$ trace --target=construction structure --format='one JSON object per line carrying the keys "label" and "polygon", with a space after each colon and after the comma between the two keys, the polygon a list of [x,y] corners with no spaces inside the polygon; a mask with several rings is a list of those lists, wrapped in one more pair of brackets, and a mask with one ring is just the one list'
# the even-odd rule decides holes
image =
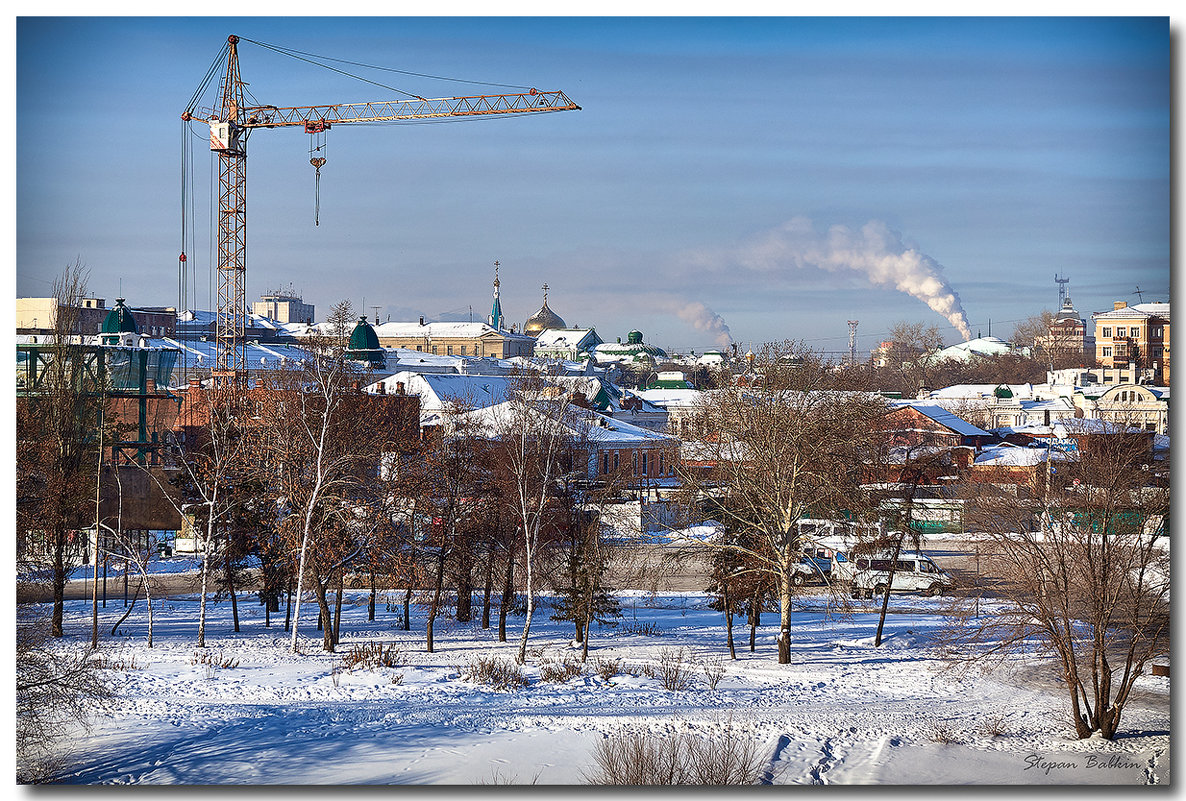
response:
{"label": "construction structure", "polygon": [[[240,74],[238,51],[239,37],[232,34],[182,116],[186,124],[197,118],[209,123],[210,149],[218,154],[219,168],[217,255],[218,297],[216,343],[216,362],[212,375],[215,385],[240,385],[245,378],[244,337],[246,253],[246,173],[247,139],[253,131],[262,128],[298,127],[311,135],[322,136],[332,125],[456,117],[479,117],[574,110],[580,109],[560,91],[505,94],[429,99],[413,96],[410,100],[283,107],[245,104],[245,84]],[[217,107],[201,110],[196,106],[216,72],[216,65],[225,62]],[[310,160],[318,173],[325,160],[320,154]],[[186,259],[184,248],[179,258],[179,271],[183,271]]]}

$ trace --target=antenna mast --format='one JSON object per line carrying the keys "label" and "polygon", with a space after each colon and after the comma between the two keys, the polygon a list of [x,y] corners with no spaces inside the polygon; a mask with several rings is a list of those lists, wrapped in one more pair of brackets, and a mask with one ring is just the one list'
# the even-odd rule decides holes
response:
{"label": "antenna mast", "polygon": [[856,361],[855,355],[856,351],[856,333],[859,320],[849,320],[847,322],[849,329],[849,361],[850,365],[855,365]]}
{"label": "antenna mast", "polygon": [[1060,277],[1056,272],[1055,280],[1058,285],[1059,293],[1059,297],[1058,308],[1061,309],[1065,303],[1067,293],[1065,284],[1068,284],[1070,279],[1066,277]]}

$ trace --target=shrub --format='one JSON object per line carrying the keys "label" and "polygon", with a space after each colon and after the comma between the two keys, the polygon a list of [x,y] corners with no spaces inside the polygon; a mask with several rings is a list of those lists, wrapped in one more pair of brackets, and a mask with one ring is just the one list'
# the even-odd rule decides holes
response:
{"label": "shrub", "polygon": [[463,680],[489,685],[496,690],[502,690],[513,689],[527,685],[527,680],[523,673],[521,666],[512,661],[497,657],[486,657],[482,656],[472,661],[462,672]]}
{"label": "shrub", "polygon": [[628,634],[635,634],[647,636],[659,636],[663,633],[656,623],[648,622],[646,623],[635,623],[629,624],[623,627],[623,631]]}
{"label": "shrub", "polygon": [[959,742],[958,734],[956,728],[950,721],[939,718],[933,718],[923,725],[923,733],[933,742],[944,744],[951,744]]}
{"label": "shrub", "polygon": [[563,683],[572,678],[582,675],[584,671],[584,665],[578,660],[572,657],[566,657],[563,661],[545,660],[540,663],[539,667],[541,680],[545,681]]}
{"label": "shrub", "polygon": [[621,671],[621,661],[617,659],[597,658],[594,664],[594,668],[597,674],[604,680],[608,682]]}
{"label": "shrub", "polygon": [[676,650],[664,649],[659,653],[659,661],[655,669],[655,674],[661,681],[664,688],[670,691],[682,691],[688,689],[692,682],[692,668],[684,662],[685,650],[681,648]]}
{"label": "shrub", "polygon": [[736,731],[731,723],[722,734],[703,738],[686,731],[675,735],[664,735],[636,732],[623,732],[605,737],[594,749],[595,773],[583,776],[587,783],[609,785],[690,785],[713,786],[756,784],[761,776],[765,761],[759,754],[757,743]]}
{"label": "shrub", "polygon": [[987,737],[992,737],[1003,736],[1006,732],[1006,726],[1007,714],[1003,712],[998,713],[989,713],[983,716],[978,725],[978,730],[981,735]]}
{"label": "shrub", "polygon": [[400,648],[394,643],[387,645],[377,642],[365,642],[352,645],[350,649],[341,656],[341,666],[347,670],[360,669],[373,669],[381,667],[395,667],[399,662]]}
{"label": "shrub", "polygon": [[706,660],[702,665],[702,669],[706,677],[710,690],[715,690],[720,682],[727,672],[724,662],[719,656],[714,656]]}
{"label": "shrub", "polygon": [[216,653],[208,650],[203,651],[195,651],[190,661],[191,665],[201,665],[209,668],[226,669],[236,668],[240,664],[239,659],[232,657],[224,656],[221,651]]}

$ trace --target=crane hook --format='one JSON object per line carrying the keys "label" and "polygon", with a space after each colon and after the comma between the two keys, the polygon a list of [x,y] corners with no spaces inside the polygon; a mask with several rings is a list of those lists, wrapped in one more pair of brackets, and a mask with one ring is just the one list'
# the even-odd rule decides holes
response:
{"label": "crane hook", "polygon": [[311,164],[315,169],[315,225],[319,225],[319,193],[320,171],[321,167],[326,163],[325,157],[314,157],[309,160]]}

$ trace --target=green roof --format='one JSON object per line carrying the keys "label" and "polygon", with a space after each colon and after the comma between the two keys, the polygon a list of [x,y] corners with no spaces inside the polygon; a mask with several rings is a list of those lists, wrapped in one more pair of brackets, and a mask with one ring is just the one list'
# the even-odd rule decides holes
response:
{"label": "green roof", "polygon": [[387,359],[385,352],[381,347],[374,329],[363,315],[358,321],[350,337],[347,347],[347,353],[349,357],[360,361],[367,361],[374,365],[383,365]]}
{"label": "green roof", "polygon": [[109,311],[101,327],[101,334],[139,333],[138,326],[132,313],[124,304],[124,298],[118,298],[115,306]]}

